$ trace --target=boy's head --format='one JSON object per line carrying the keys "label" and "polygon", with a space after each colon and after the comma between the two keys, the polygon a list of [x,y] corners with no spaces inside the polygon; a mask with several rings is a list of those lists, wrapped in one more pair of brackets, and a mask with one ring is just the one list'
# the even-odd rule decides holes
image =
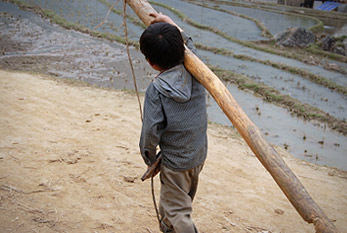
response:
{"label": "boy's head", "polygon": [[180,31],[174,26],[170,24],[161,22],[150,25],[142,34],[140,38],[140,49],[150,64],[157,66],[161,70],[168,69],[179,64],[183,62],[184,56],[184,42],[181,35]]}

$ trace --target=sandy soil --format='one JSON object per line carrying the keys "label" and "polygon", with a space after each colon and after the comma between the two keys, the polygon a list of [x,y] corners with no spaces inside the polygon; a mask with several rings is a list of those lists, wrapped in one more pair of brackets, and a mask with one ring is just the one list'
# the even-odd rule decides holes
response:
{"label": "sandy soil", "polygon": [[[141,125],[137,101],[135,95],[128,93],[94,88],[78,83],[71,83],[42,76],[0,71],[0,222],[1,232],[159,232],[150,192],[150,181],[141,182],[140,178],[146,168],[139,154],[138,141]],[[195,203],[193,217],[198,228],[202,232],[314,232],[313,226],[304,222],[266,171],[234,129],[215,125],[208,125],[209,153],[201,178],[199,189]],[[296,159],[279,148],[277,148],[318,204],[335,223],[340,232],[347,232],[347,174],[338,170],[318,166]],[[155,179],[155,188],[158,196],[159,188],[158,179]]]}

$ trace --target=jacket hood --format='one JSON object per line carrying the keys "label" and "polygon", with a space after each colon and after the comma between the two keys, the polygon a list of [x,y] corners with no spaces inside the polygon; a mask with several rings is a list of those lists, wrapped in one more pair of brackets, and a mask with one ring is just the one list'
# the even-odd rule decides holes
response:
{"label": "jacket hood", "polygon": [[160,93],[169,98],[173,98],[177,102],[184,102],[188,101],[191,97],[192,89],[192,77],[190,73],[186,70],[183,64],[174,67],[170,69],[165,71],[157,76],[153,81],[154,86]]}

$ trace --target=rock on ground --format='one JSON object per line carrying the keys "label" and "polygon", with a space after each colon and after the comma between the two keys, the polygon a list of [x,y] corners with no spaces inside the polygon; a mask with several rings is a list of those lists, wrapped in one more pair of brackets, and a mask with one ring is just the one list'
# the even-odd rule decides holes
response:
{"label": "rock on ground", "polygon": [[285,31],[282,33],[275,35],[275,41],[277,45],[281,45],[287,47],[299,47],[301,48],[306,47],[311,44],[314,43],[315,39],[315,35],[311,32],[305,29],[306,28],[299,27],[301,28],[289,28]]}
{"label": "rock on ground", "polygon": [[339,42],[340,39],[335,38],[337,37],[329,36],[325,36],[320,42],[323,50],[338,54],[340,55],[347,56],[347,38],[346,38],[341,42]]}

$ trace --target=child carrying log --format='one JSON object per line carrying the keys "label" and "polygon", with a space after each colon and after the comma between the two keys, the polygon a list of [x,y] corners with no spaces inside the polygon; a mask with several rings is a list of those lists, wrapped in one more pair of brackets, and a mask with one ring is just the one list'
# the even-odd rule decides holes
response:
{"label": "child carrying log", "polygon": [[185,68],[183,64],[184,52],[184,44],[193,51],[195,50],[192,40],[167,16],[160,14],[153,14],[153,19],[150,26],[142,33],[140,40],[140,48],[151,67],[159,72],[148,87],[145,95],[143,121],[140,143],[141,154],[146,164],[150,167],[156,160],[156,149],[159,144],[161,152],[160,178],[161,184],[159,210],[161,221],[161,232],[192,233],[198,232],[191,218],[193,200],[196,193],[200,173],[207,155],[207,134],[206,94],[204,88]]}

